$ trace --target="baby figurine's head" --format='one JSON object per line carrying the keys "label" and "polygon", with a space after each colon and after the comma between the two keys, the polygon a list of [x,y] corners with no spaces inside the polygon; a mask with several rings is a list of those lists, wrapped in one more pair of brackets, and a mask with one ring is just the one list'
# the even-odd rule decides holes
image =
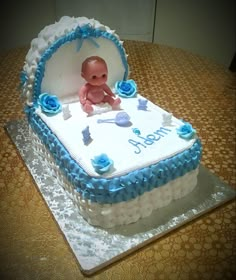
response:
{"label": "baby figurine's head", "polygon": [[101,57],[96,56],[92,56],[90,57],[89,57],[82,63],[81,76],[90,84],[94,86],[100,86],[106,83],[107,79],[108,71],[106,63]]}

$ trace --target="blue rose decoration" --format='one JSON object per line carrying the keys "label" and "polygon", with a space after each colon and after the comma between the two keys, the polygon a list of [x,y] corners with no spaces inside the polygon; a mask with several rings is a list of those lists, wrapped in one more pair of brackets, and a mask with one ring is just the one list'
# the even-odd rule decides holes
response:
{"label": "blue rose decoration", "polygon": [[183,125],[176,129],[177,130],[177,134],[182,138],[188,140],[192,139],[195,134],[196,134],[196,130],[194,129],[193,128],[190,123],[185,122],[184,125]]}
{"label": "blue rose decoration", "polygon": [[126,81],[117,81],[115,85],[115,91],[119,96],[127,98],[134,97],[136,95],[137,91],[137,85],[134,80],[128,80]]}
{"label": "blue rose decoration", "polygon": [[95,155],[94,159],[91,159],[92,164],[94,168],[97,173],[102,174],[109,171],[110,169],[113,165],[113,161],[105,154],[100,154],[102,155],[96,156]]}
{"label": "blue rose decoration", "polygon": [[39,101],[38,99],[39,104],[41,107],[42,111],[48,115],[54,115],[58,113],[62,110],[62,107],[57,97],[57,96],[50,95],[46,93],[44,93],[39,96]]}

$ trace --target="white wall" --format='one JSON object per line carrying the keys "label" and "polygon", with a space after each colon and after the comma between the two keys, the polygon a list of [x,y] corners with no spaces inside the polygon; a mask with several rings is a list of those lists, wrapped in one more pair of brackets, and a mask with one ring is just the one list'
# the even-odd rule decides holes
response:
{"label": "white wall", "polygon": [[152,41],[155,12],[155,4],[156,0],[77,0],[43,0],[39,1],[33,0],[8,0],[0,10],[0,36],[1,40],[0,47],[0,51],[29,44],[33,38],[37,36],[41,29],[46,25],[53,23],[62,16],[67,15],[78,17],[79,16],[86,16],[90,18],[95,18],[116,31],[122,39],[132,39],[137,40]]}
{"label": "white wall", "polygon": [[55,0],[43,0],[39,1],[31,0],[7,0],[1,5],[0,14],[0,51],[2,51],[13,48],[30,44],[31,40],[37,36],[37,35],[44,26],[55,22]]}
{"label": "white wall", "polygon": [[117,34],[123,39],[130,39],[148,41],[152,42],[153,35],[153,31],[155,12],[155,0],[85,0],[87,1],[81,0],[56,0],[56,15],[57,19],[66,14],[72,16],[79,16],[83,15],[89,18],[95,18],[112,29],[116,30]]}
{"label": "white wall", "polygon": [[236,50],[236,0],[181,0],[177,1],[169,0],[157,0],[155,35],[154,36],[154,42],[168,45],[188,50],[201,55],[206,56],[214,60],[227,66],[229,66],[234,54]]}
{"label": "white wall", "polygon": [[53,23],[63,15],[80,16],[84,16],[96,18],[109,27],[116,30],[122,39],[129,39],[151,41],[185,49],[201,55],[207,56],[228,67],[229,66],[236,48],[236,17],[235,12],[236,7],[235,0],[43,0],[39,1],[33,0],[7,0],[2,6],[0,10],[0,51],[2,51],[20,46],[28,45],[44,26]]}

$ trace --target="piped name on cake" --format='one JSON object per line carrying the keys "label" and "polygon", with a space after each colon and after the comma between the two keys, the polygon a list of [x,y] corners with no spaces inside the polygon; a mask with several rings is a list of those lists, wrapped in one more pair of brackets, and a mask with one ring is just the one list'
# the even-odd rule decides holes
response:
{"label": "piped name on cake", "polygon": [[144,137],[141,134],[140,130],[136,128],[133,129],[134,134],[140,139],[142,140],[142,142],[131,139],[128,140],[128,141],[131,145],[135,147],[134,153],[139,154],[141,153],[142,149],[143,148],[147,148],[147,146],[152,145],[159,141],[159,140],[167,135],[172,130],[162,127],[159,128],[159,129],[155,131],[151,134],[149,134]]}

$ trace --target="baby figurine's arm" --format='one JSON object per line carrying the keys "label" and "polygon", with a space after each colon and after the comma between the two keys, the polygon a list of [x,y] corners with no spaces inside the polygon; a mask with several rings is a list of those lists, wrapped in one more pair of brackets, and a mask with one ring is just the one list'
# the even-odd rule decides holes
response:
{"label": "baby figurine's arm", "polygon": [[83,85],[79,91],[79,99],[81,104],[84,105],[86,102],[88,90],[87,91],[87,86],[85,85]]}
{"label": "baby figurine's arm", "polygon": [[110,96],[115,97],[115,95],[111,90],[109,87],[110,86],[108,86],[105,84],[102,86],[104,91],[105,92]]}

